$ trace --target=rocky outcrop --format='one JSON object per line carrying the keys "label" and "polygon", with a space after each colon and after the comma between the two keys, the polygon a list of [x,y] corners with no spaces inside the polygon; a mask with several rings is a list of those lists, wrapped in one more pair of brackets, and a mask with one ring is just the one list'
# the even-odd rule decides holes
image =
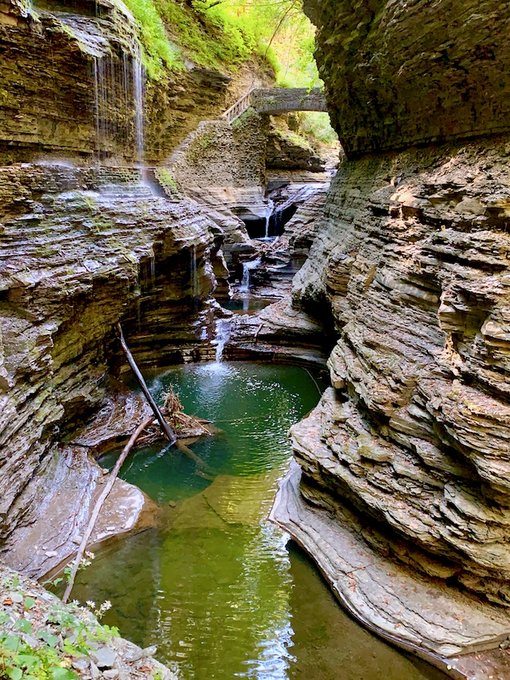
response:
{"label": "rocky outcrop", "polygon": [[324,171],[326,162],[318,155],[305,138],[285,128],[273,126],[268,136],[266,156],[266,165],[269,170],[279,169],[290,170],[303,170],[320,173]]}
{"label": "rocky outcrop", "polygon": [[[493,135],[508,125],[508,52],[506,44],[493,45],[492,23],[499,17],[502,27],[509,19],[501,3],[413,2],[339,3],[327,0],[311,8],[320,27],[318,53],[335,125],[348,155],[333,182],[310,257],[294,280],[293,305],[332,320],[338,340],[328,362],[333,388],[317,408],[306,427],[294,430],[295,455],[302,468],[300,503],[307,509],[285,514],[285,489],[275,517],[313,553],[320,543],[324,570],[346,601],[350,588],[364,590],[362,569],[343,578],[335,570],[335,543],[328,549],[314,533],[314,521],[338,522],[378,560],[383,556],[404,573],[435,583],[444,592],[443,621],[460,591],[500,619],[502,633],[510,634],[510,572],[508,534],[510,510],[509,302],[509,145],[507,136]],[[401,600],[402,611],[390,627],[393,638],[409,644],[416,632],[409,616],[424,606],[410,588]],[[469,656],[474,667],[460,669],[461,677],[487,677],[489,658]],[[388,633],[388,621],[381,623],[378,605],[364,610],[364,622]],[[451,138],[449,145],[382,152]],[[475,635],[464,630],[463,652],[476,648]],[[383,582],[391,598],[400,596],[394,578]],[[439,651],[421,633],[421,651]],[[500,634],[486,640],[487,646],[499,646]],[[482,142],[464,139],[489,134]],[[495,677],[506,677],[500,667]]]}
{"label": "rocky outcrop", "polygon": [[322,367],[326,367],[327,352],[323,326],[315,319],[302,311],[293,309],[288,298],[284,298],[268,306],[256,315],[236,315],[231,322],[230,339],[225,351],[225,356],[230,359],[263,359],[280,363],[288,363]]}
{"label": "rocky outcrop", "polygon": [[506,4],[499,0],[432,0],[411,0],[403,4],[387,0],[357,1],[305,0],[305,9],[319,29],[317,57],[321,76],[325,82],[330,114],[345,151],[351,156],[377,151],[510,131],[510,49],[506,41],[498,39],[510,29],[510,20]]}
{"label": "rocky outcrop", "polygon": [[[216,285],[211,263],[217,250],[216,227],[193,204],[154,197],[135,170],[89,170],[69,167],[25,164],[2,168],[1,198],[3,248],[0,257],[0,444],[2,451],[0,482],[1,510],[0,534],[8,559],[15,559],[13,531],[25,532],[43,515],[41,502],[47,503],[50,488],[57,508],[63,479],[77,485],[76,502],[80,505],[80,488],[90,502],[100,471],[88,461],[92,443],[75,440],[77,427],[104,407],[112,389],[107,378],[121,363],[114,325],[121,319],[127,337],[140,363],[184,361],[208,351],[214,357],[214,349],[203,333],[214,332],[214,314],[210,295]],[[55,541],[72,542],[80,533],[80,522],[71,521],[69,531],[54,535]],[[130,406],[121,432],[129,432],[135,414]],[[149,355],[147,330],[157,339]],[[132,526],[144,503],[138,491],[137,509]],[[88,503],[81,502],[81,518],[86,521]],[[118,520],[110,533],[118,532],[124,520]],[[45,543],[41,553],[55,551]]]}
{"label": "rocky outcrop", "polygon": [[143,75],[136,23],[121,1],[112,3],[108,12],[95,11],[102,3],[90,3],[90,12],[76,4],[73,14],[45,9],[23,8],[11,0],[0,14],[0,46],[3,56],[0,72],[0,148],[4,161],[27,161],[52,155],[58,158],[86,159],[95,156],[114,162],[137,159],[136,116],[144,113],[145,159],[154,162],[166,158],[178,144],[203,118],[214,117],[224,108],[230,76],[191,65],[188,69],[167,73],[158,80],[147,81],[144,101],[137,94]]}
{"label": "rocky outcrop", "polygon": [[[398,159],[378,158],[346,164],[331,193],[326,211],[328,225],[313,246],[311,260],[296,277],[296,296],[306,305],[328,299],[341,337],[329,360],[333,385],[348,396],[344,415],[331,438],[347,498],[379,518],[383,518],[393,530],[449,565],[447,577],[504,605],[509,603],[506,533],[509,499],[506,481],[509,450],[508,359],[504,338],[505,310],[508,305],[507,259],[510,243],[506,234],[509,166],[500,156],[507,143],[487,145],[482,159],[477,146],[401,154]],[[427,570],[427,562],[417,559],[416,568]],[[398,183],[388,175],[390,168],[398,173]],[[488,178],[485,169],[493,162],[493,172]]]}
{"label": "rocky outcrop", "polygon": [[225,120],[204,121],[179,147],[169,160],[169,168],[177,183],[187,195],[205,206],[212,217],[225,233],[227,244],[247,244],[248,236],[243,220],[256,219],[265,215],[266,203],[264,196],[266,162],[267,122],[253,111],[249,111],[232,125]]}

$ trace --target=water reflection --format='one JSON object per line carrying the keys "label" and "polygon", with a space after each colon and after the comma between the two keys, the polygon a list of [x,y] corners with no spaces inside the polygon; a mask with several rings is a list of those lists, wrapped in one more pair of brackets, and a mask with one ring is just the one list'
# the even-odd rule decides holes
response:
{"label": "water reflection", "polygon": [[211,482],[196,475],[193,462],[175,452],[151,447],[132,456],[124,470],[123,478],[137,483],[165,508],[163,525],[104,549],[89,569],[81,573],[75,594],[81,601],[110,599],[114,607],[104,620],[119,627],[123,635],[143,646],[158,644],[158,659],[178,667],[182,678],[202,680],[244,677],[276,680],[299,677],[321,680],[378,679],[383,672],[388,680],[416,680],[433,677],[364,631],[343,614],[314,570],[287,549],[287,536],[266,520],[278,478],[286,466],[290,452],[286,434],[288,427],[314,405],[318,390],[306,371],[293,367],[224,364],[175,368],[153,383],[154,392],[161,393],[170,380],[188,411],[215,421],[224,432],[193,447],[217,475]]}

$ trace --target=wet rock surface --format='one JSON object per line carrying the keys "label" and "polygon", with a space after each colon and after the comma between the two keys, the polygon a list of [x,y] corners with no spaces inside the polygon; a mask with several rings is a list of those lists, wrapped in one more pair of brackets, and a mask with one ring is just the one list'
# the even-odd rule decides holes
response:
{"label": "wet rock surface", "polygon": [[[341,602],[356,619],[380,635],[427,659],[456,678],[479,680],[490,677],[504,680],[510,670],[510,656],[506,648],[508,637],[508,618],[504,610],[492,607],[462,593],[444,589],[440,583],[425,578],[413,569],[403,569],[396,565],[390,555],[372,550],[363,539],[366,534],[378,533],[373,524],[359,519],[349,506],[341,506],[333,496],[328,503],[311,488],[304,499],[299,487],[301,468],[294,462],[288,475],[281,484],[271,515],[315,560]],[[309,418],[293,428],[295,441],[305,440],[307,447],[312,441],[316,447],[315,452],[320,462],[329,455],[321,442],[320,412],[315,411]],[[502,649],[490,649],[499,643]]]}
{"label": "wet rock surface", "polygon": [[230,76],[195,66],[169,73],[147,83],[144,102],[136,102],[135,70],[141,67],[137,24],[123,3],[112,3],[108,12],[101,11],[100,4],[89,3],[88,13],[76,5],[66,12],[57,7],[37,8],[8,0],[5,12],[0,12],[0,45],[3,57],[0,69],[0,85],[2,96],[0,103],[0,150],[5,161],[26,161],[53,155],[59,158],[87,159],[93,156],[123,161],[137,159],[136,124],[136,106],[144,106],[145,122],[145,158],[154,162],[165,159],[185,136],[204,118],[216,116],[224,109]]}
{"label": "wet rock surface", "polygon": [[[214,332],[214,310],[210,296],[216,282],[211,261],[217,249],[214,225],[190,203],[157,198],[141,183],[139,170],[79,170],[60,165],[22,165],[3,168],[1,203],[4,246],[0,258],[1,317],[0,378],[2,468],[1,485],[1,535],[4,542],[16,528],[29,535],[47,488],[55,494],[64,478],[75,491],[75,505],[80,503],[79,489],[87,488],[89,502],[101,471],[88,460],[91,441],[82,438],[73,443],[77,427],[104,407],[108,411],[107,396],[113,392],[107,377],[122,366],[114,325],[121,319],[132,350],[142,365],[147,361],[150,343],[156,338],[159,351],[150,348],[150,363],[158,356],[162,362],[189,360],[208,348],[214,357],[214,347],[203,337],[209,323]],[[122,530],[128,516],[132,525],[144,504],[143,495],[132,490],[126,516],[111,524]],[[138,409],[125,402],[126,412],[108,435],[118,437],[130,429]],[[110,429],[112,417],[102,411],[104,429]],[[79,533],[70,527],[66,541]],[[85,503],[79,517],[87,512]]]}
{"label": "wet rock surface", "polygon": [[[504,43],[494,44],[494,27],[507,25],[508,15],[501,3],[417,2],[336,3],[304,3],[319,28],[318,60],[335,126],[347,155],[334,178],[310,257],[294,279],[293,305],[333,322],[338,340],[328,362],[332,387],[308,423],[294,429],[295,455],[302,469],[299,495],[289,505],[284,523],[321,563],[330,580],[335,581],[339,555],[348,561],[366,549],[375,563],[386,558],[398,574],[410,573],[443,594],[436,601],[440,619],[433,626],[445,630],[444,645],[454,641],[455,625],[445,624],[460,593],[499,621],[499,632],[483,623],[484,645],[495,652],[467,654],[449,665],[453,677],[504,678],[508,675],[507,637],[510,632],[509,510],[508,467],[510,453],[509,352],[508,186],[510,177],[508,135],[496,135],[508,127],[508,48]],[[390,624],[383,604],[372,609],[356,603],[366,623],[398,640],[411,640],[416,631],[404,610],[426,611],[426,605],[412,588],[407,591],[401,614]],[[338,581],[343,599],[363,589],[364,571],[350,571]],[[341,549],[330,531],[350,531],[354,543]],[[478,648],[476,630],[457,644],[462,653]],[[425,652],[437,653],[437,647],[423,629],[417,637]],[[391,593],[394,577],[381,570],[381,585]]]}
{"label": "wet rock surface", "polygon": [[304,312],[292,308],[289,296],[283,299],[268,306],[255,315],[236,315],[231,322],[230,338],[225,354],[230,359],[260,358],[281,363],[301,363],[307,365],[326,366],[328,344],[322,324]]}
{"label": "wet rock surface", "polygon": [[[338,392],[338,417],[325,423],[324,439],[338,463],[334,477],[339,491],[364,512],[388,524],[400,536],[412,539],[414,547],[425,551],[415,566],[427,572],[428,556],[449,564],[447,578],[500,604],[508,605],[507,525],[509,521],[507,475],[509,409],[505,387],[508,383],[508,353],[501,335],[508,301],[506,216],[504,207],[507,193],[508,164],[500,156],[507,143],[488,145],[481,159],[476,145],[445,151],[420,152],[420,171],[416,171],[417,153],[347,163],[335,182],[326,207],[326,222],[311,250],[311,257],[296,277],[294,295],[304,307],[330,304],[340,338],[328,361],[333,385]],[[398,184],[390,173],[390,169],[398,173]],[[479,210],[471,211],[474,199]]]}

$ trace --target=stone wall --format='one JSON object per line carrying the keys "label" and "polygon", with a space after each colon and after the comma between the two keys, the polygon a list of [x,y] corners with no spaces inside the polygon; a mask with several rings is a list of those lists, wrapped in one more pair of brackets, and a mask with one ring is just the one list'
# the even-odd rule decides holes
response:
{"label": "stone wall", "polygon": [[[315,411],[293,431],[295,455],[302,469],[300,492],[276,517],[317,557],[341,598],[368,626],[420,652],[451,655],[450,642],[466,652],[480,649],[476,631],[446,621],[462,593],[469,593],[468,607],[498,623],[498,634],[488,634],[481,644],[496,648],[510,631],[510,482],[510,323],[509,310],[510,142],[507,134],[495,134],[509,127],[508,43],[497,38],[510,19],[502,2],[435,1],[348,3],[327,0],[306,3],[319,27],[318,58],[335,126],[349,158],[339,165],[309,259],[294,281],[294,305],[333,322],[338,340],[329,360],[332,387]],[[470,661],[444,662],[444,667],[462,669],[461,677],[490,677],[488,656],[468,656]],[[508,661],[503,651],[495,662],[495,677],[507,677]],[[285,483],[281,503],[290,498],[299,474]],[[340,533],[349,533],[350,551],[341,547]],[[375,569],[370,588],[364,583],[370,563]],[[400,589],[398,574],[414,585]],[[430,599],[439,618],[427,614]],[[339,569],[336,550],[348,564]],[[429,623],[416,625],[416,613]],[[366,562],[357,562],[358,549]]]}
{"label": "stone wall", "polygon": [[483,156],[475,144],[346,162],[334,183],[325,209],[325,219],[306,263],[295,279],[294,301],[309,310],[329,306],[340,337],[329,361],[333,386],[337,389],[341,415],[325,423],[322,434],[336,471],[314,475],[309,481],[329,488],[407,543],[395,556],[434,576],[440,574],[501,604],[510,604],[510,570],[507,528],[510,518],[510,407],[508,403],[510,362],[507,311],[510,299],[508,283],[510,179],[507,140],[485,144]]}

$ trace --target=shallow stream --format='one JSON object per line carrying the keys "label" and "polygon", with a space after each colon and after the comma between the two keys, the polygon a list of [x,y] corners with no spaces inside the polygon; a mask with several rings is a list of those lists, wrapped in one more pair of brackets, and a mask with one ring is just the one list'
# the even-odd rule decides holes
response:
{"label": "shallow stream", "polygon": [[[266,520],[279,476],[285,471],[291,452],[287,436],[288,428],[314,406],[320,397],[316,381],[307,370],[296,367],[225,363],[176,367],[152,379],[152,392],[159,396],[171,382],[188,412],[212,420],[221,430],[220,434],[192,445],[207,467],[205,473],[175,450],[156,445],[138,451],[125,463],[122,478],[135,483],[164,508],[162,525],[102,549],[90,567],[80,573],[73,597],[99,602],[109,599],[113,605],[104,622],[118,626],[122,635],[143,646],[158,645],[158,659],[176,669],[184,680],[229,680],[239,677],[268,679],[303,678],[314,680],[406,680],[442,677],[432,669],[402,655],[362,629],[341,610],[313,566],[298,550],[288,546],[286,534]],[[117,454],[112,454],[101,463],[111,466]]]}

